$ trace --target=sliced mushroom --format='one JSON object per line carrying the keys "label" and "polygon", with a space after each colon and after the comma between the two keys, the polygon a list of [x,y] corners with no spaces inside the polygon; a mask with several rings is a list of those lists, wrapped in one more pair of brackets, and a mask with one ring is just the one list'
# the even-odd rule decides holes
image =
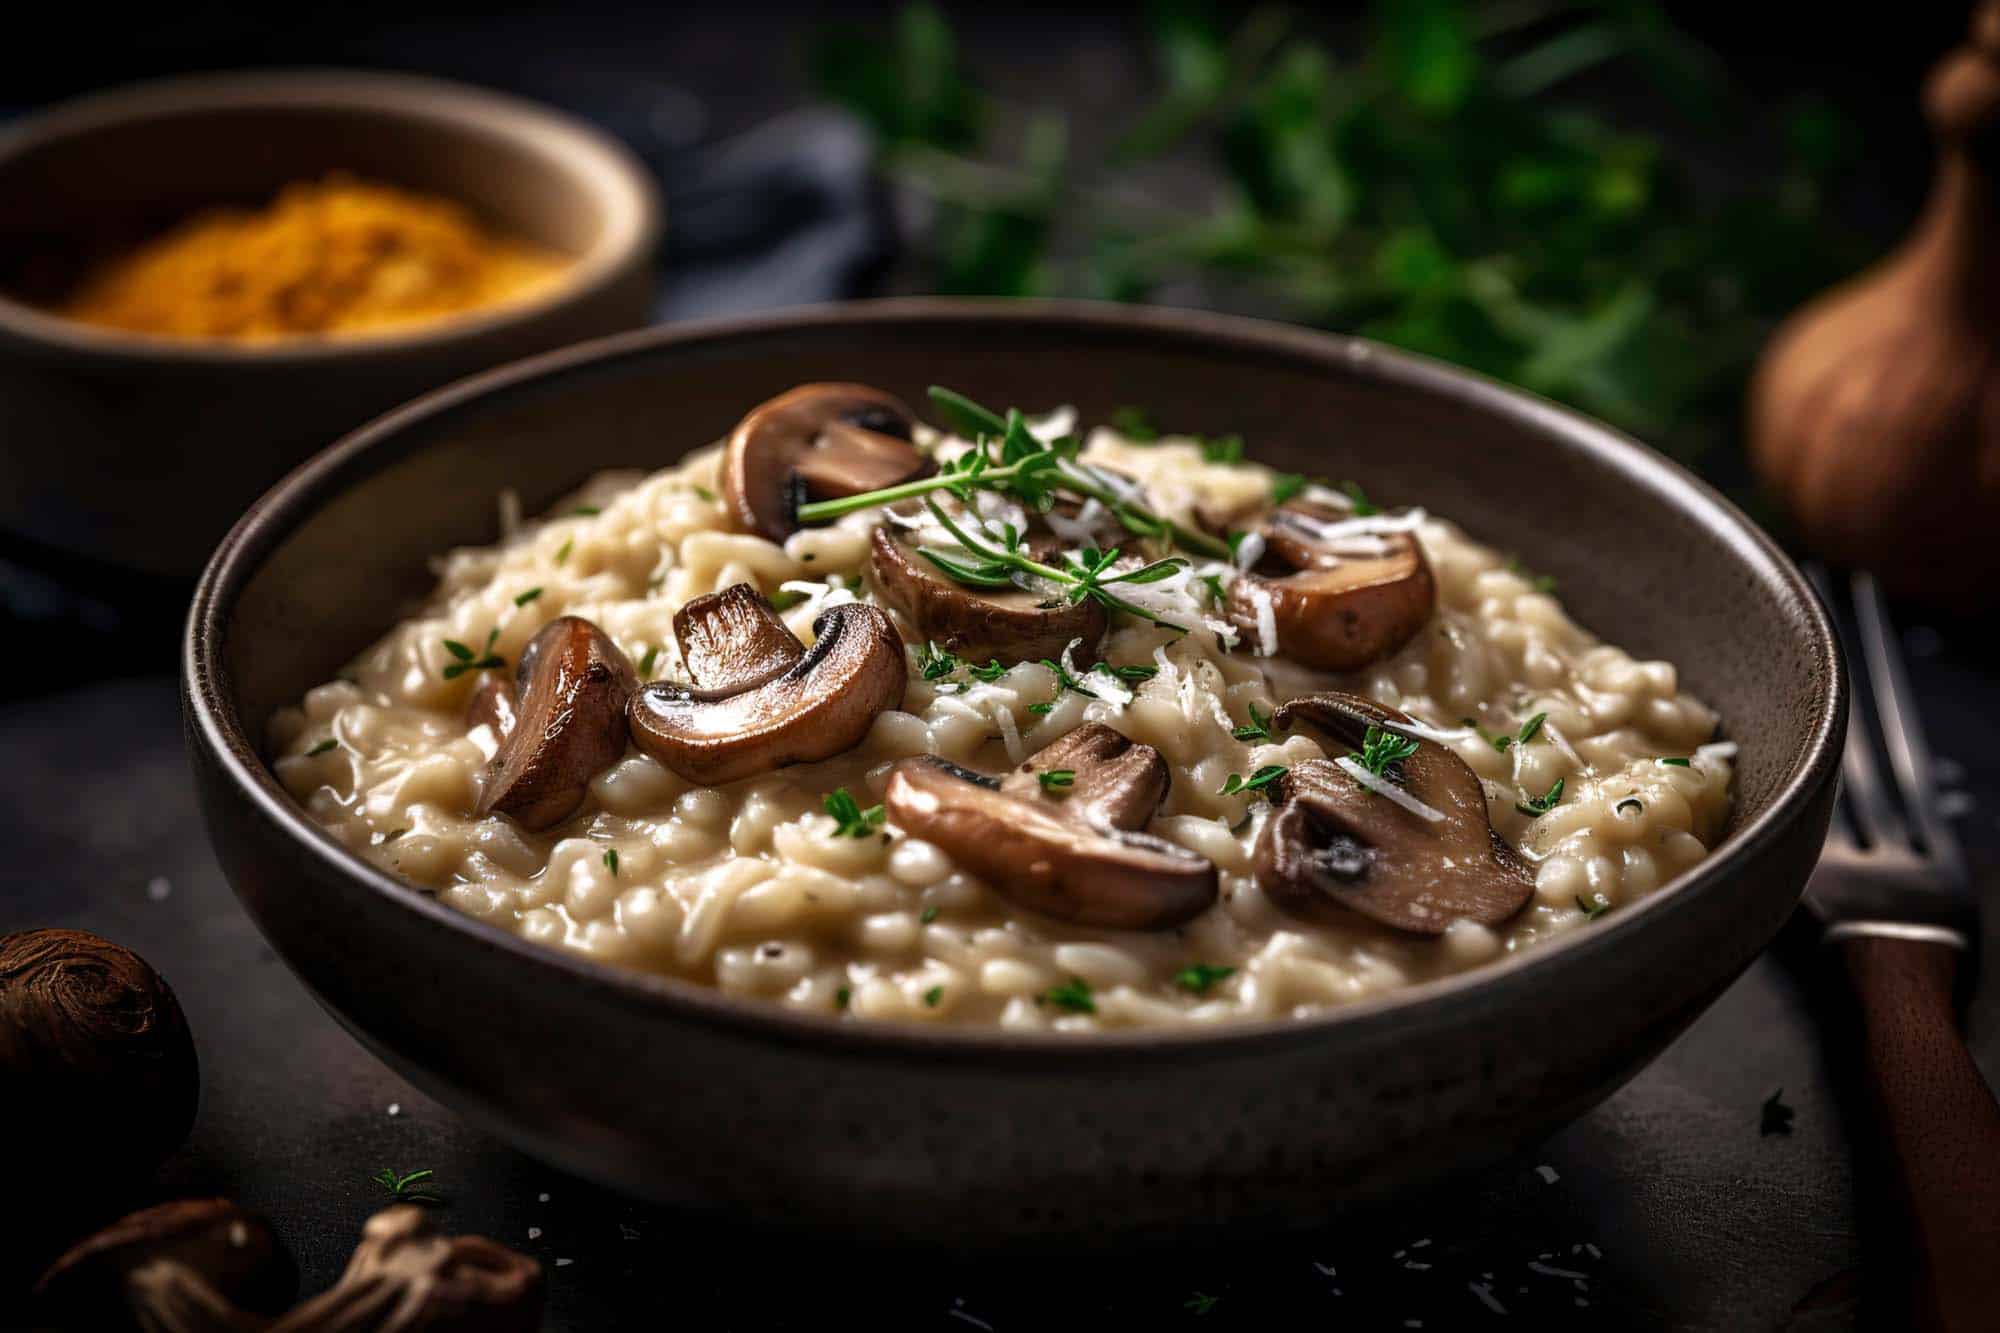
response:
{"label": "sliced mushroom", "polygon": [[1007,663],[1057,658],[1073,640],[1082,640],[1077,651],[1086,658],[1095,654],[1108,624],[1105,609],[1091,598],[1075,603],[1022,589],[990,589],[967,587],[950,580],[912,544],[885,524],[872,533],[871,571],[882,598],[904,615],[927,640],[979,664],[995,658]]}
{"label": "sliced mushroom", "polygon": [[[515,677],[516,717],[483,774],[477,814],[505,813],[530,830],[546,829],[566,819],[582,804],[591,778],[625,754],[627,738],[626,703],[638,683],[625,653],[591,621],[566,615],[542,627],[522,655]],[[504,718],[500,698],[487,698],[483,705],[494,719]]]}
{"label": "sliced mushroom", "polygon": [[1255,642],[1268,605],[1279,653],[1303,665],[1328,671],[1353,671],[1403,647],[1421,628],[1434,610],[1436,591],[1430,568],[1413,533],[1394,532],[1371,535],[1367,540],[1380,543],[1380,552],[1345,553],[1325,534],[1325,526],[1347,516],[1329,508],[1296,500],[1269,512],[1257,527],[1267,546],[1258,567],[1241,575],[1230,586],[1226,612],[1232,622]]}
{"label": "sliced mushroom", "polygon": [[914,415],[898,398],[872,387],[847,383],[809,383],[762,403],[742,419],[728,440],[720,481],[729,510],[744,529],[780,543],[799,527],[795,510],[804,502],[848,497],[925,476],[932,464],[912,443]]}
{"label": "sliced mushroom", "polygon": [[1517,914],[1533,895],[1535,878],[1526,860],[1492,830],[1484,790],[1471,768],[1451,749],[1398,727],[1412,721],[1407,715],[1359,696],[1330,692],[1295,699],[1274,711],[1273,730],[1304,721],[1359,751],[1371,725],[1414,739],[1418,749],[1383,775],[1441,818],[1431,820],[1366,787],[1335,761],[1313,760],[1293,766],[1271,788],[1278,810],[1261,832],[1254,856],[1255,877],[1266,895],[1282,909],[1307,919],[1338,922],[1352,912],[1402,932],[1435,937],[1459,918],[1493,926]]}
{"label": "sliced mushroom", "polygon": [[403,1203],[371,1216],[345,1270],[332,1288],[298,1306],[269,1327],[268,1333],[415,1333],[419,1330],[481,1330],[485,1333],[531,1333],[541,1327],[545,1292],[541,1264],[484,1236],[438,1236],[421,1209]]}
{"label": "sliced mushroom", "polygon": [[855,603],[830,608],[815,621],[816,643],[783,672],[754,687],[726,695],[661,681],[634,692],[627,707],[631,731],[638,747],[688,780],[711,786],[767,772],[787,764],[823,759],[852,748],[864,738],[878,714],[901,703],[907,679],[903,642],[885,613],[873,606]]}
{"label": "sliced mushroom", "polygon": [[[1073,924],[1110,929],[1157,930],[1179,925],[1212,906],[1217,894],[1217,869],[1207,858],[1142,830],[1167,792],[1169,776],[1165,761],[1154,748],[1137,744],[1103,724],[1090,724],[1053,743],[999,782],[932,757],[905,758],[893,769],[884,799],[890,818],[904,831],[934,843],[1015,904]],[[1039,774],[1067,769],[1075,775],[1068,789],[1044,786]]]}
{"label": "sliced mushroom", "polygon": [[674,629],[686,671],[694,688],[688,693],[702,698],[724,698],[760,686],[795,666],[806,651],[768,602],[749,584],[737,584],[723,591],[692,599],[674,615]]}

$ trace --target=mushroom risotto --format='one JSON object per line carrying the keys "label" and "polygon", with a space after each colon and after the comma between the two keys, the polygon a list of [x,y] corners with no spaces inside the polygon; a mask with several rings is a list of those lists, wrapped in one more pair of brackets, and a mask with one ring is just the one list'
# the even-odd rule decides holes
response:
{"label": "mushroom risotto", "polygon": [[1635,660],[1570,621],[1549,584],[1421,508],[1379,508],[1359,491],[1247,463],[1240,440],[1158,436],[1135,417],[1081,436],[1070,412],[1032,420],[933,389],[936,430],[891,395],[857,384],[809,384],[756,407],[721,444],[653,475],[599,475],[538,521],[502,495],[500,542],[443,556],[432,599],[271,726],[281,781],[340,842],[459,910],[543,944],[829,1015],[1072,1031],[1306,1014],[1500,958],[1644,897],[1703,857],[1727,822],[1733,750],[1668,662]]}

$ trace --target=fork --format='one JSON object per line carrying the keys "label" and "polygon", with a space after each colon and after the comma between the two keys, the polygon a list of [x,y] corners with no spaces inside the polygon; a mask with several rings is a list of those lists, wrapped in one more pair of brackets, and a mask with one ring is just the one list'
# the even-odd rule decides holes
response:
{"label": "fork", "polygon": [[1911,1229],[1913,1319],[1918,1327],[1952,1330],[1991,1329],[2000,1323],[2000,1110],[1966,1047],[1955,999],[1961,964],[1975,955],[1979,924],[1960,849],[1937,804],[1931,761],[1892,626],[1876,581],[1865,572],[1851,575],[1844,609],[1825,570],[1807,570],[1839,628],[1854,683],[1844,755],[1842,794],[1821,860],[1811,879],[1805,901],[1824,926],[1823,941],[1838,951],[1860,1015],[1863,1066],[1891,1180],[1885,1182],[1903,1204]]}

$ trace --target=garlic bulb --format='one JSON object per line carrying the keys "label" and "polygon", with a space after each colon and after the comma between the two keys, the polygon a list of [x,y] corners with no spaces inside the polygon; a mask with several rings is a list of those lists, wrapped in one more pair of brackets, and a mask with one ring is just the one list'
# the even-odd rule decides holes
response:
{"label": "garlic bulb", "polygon": [[2000,601],[2000,288],[2000,0],[1984,0],[1974,15],[1970,40],[1937,65],[1925,91],[1925,109],[1940,150],[1931,197],[1913,233],[1887,259],[1796,313],[1772,340],[1750,391],[1751,458],[1765,484],[1786,506],[1812,550],[1839,563],[1874,570],[1894,592],[1962,612]]}

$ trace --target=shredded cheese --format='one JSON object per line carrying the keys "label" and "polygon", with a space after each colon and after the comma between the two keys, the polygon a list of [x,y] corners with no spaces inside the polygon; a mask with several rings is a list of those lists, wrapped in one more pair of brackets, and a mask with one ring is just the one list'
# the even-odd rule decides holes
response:
{"label": "shredded cheese", "polygon": [[1430,822],[1441,822],[1445,817],[1443,813],[1416,798],[1394,782],[1372,773],[1350,755],[1341,757],[1335,761],[1340,768],[1365,788],[1388,799],[1407,811]]}

